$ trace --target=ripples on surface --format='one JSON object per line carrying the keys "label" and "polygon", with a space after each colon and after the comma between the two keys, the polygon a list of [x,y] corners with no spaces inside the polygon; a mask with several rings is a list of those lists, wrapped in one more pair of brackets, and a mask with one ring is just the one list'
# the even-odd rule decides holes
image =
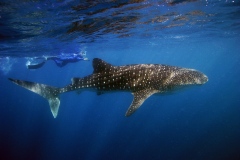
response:
{"label": "ripples on surface", "polygon": [[[0,47],[0,56],[33,56],[42,55],[43,49],[45,54],[58,54],[64,50],[71,48],[79,48],[79,44],[88,43],[104,42],[106,45],[112,43],[120,43],[133,40],[143,42],[149,39],[172,39],[193,38],[197,39],[202,37],[211,36],[227,37],[238,36],[240,27],[239,19],[240,12],[239,10],[240,2],[226,1],[211,2],[199,0],[173,0],[151,1],[140,0],[122,1],[113,1],[83,1],[79,2],[73,1],[61,1],[53,3],[52,2],[32,1],[6,1],[0,2],[0,16],[1,20],[0,31],[0,38],[1,42]],[[77,50],[72,49],[73,52]]]}

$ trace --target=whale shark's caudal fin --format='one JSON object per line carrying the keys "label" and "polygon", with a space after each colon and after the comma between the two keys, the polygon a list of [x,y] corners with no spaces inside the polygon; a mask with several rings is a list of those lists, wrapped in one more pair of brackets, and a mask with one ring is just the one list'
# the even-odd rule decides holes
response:
{"label": "whale shark's caudal fin", "polygon": [[9,79],[9,80],[16,84],[29,90],[40,95],[48,100],[50,107],[52,113],[54,118],[56,118],[58,113],[58,111],[60,104],[59,93],[60,95],[60,88],[58,88],[50,86],[43,84],[36,83],[27,81],[18,80],[10,78]]}

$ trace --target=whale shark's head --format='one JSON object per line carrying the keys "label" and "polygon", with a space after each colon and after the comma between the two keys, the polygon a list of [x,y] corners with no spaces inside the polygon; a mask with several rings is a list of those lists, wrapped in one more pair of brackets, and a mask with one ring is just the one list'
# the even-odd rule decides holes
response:
{"label": "whale shark's head", "polygon": [[203,84],[207,82],[208,81],[208,77],[204,74],[203,73],[193,69],[188,69],[188,77],[186,77],[190,80],[190,84]]}
{"label": "whale shark's head", "polygon": [[172,86],[187,85],[200,85],[206,83],[208,81],[208,77],[204,74],[196,70],[192,69],[181,68],[181,69],[175,71],[171,73],[168,79],[167,80],[167,84],[171,84]]}
{"label": "whale shark's head", "polygon": [[164,92],[169,91],[171,92],[181,90],[179,89],[187,88],[193,85],[201,85],[207,82],[208,81],[208,77],[204,74],[203,73],[193,69],[181,68],[171,72],[169,76],[164,83],[164,87],[159,89]]}

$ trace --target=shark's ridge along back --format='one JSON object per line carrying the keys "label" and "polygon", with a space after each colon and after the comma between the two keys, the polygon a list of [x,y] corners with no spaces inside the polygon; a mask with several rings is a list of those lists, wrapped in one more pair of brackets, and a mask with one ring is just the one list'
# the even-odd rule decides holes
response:
{"label": "shark's ridge along back", "polygon": [[10,81],[31,91],[40,95],[48,100],[52,114],[56,119],[60,103],[59,95],[66,92],[83,89],[94,89],[98,94],[103,92],[116,91],[127,91],[132,93],[134,97],[132,103],[128,109],[125,115],[128,116],[132,115],[143,103],[147,98],[156,93],[161,93],[173,90],[183,86],[190,85],[200,85],[206,83],[208,80],[207,76],[200,72],[193,69],[190,69],[172,66],[157,64],[142,64],[119,66],[114,66],[98,58],[94,58],[92,64],[94,69],[93,74],[86,76],[82,78],[72,78],[72,83],[62,88],[58,88],[42,84],[32,82],[13,79],[9,78]]}

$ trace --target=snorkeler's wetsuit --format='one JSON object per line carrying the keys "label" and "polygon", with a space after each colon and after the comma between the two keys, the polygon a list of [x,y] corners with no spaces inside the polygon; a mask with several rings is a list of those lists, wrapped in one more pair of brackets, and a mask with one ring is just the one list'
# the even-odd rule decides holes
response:
{"label": "snorkeler's wetsuit", "polygon": [[[27,65],[27,68],[30,69],[37,69],[43,66],[47,60],[53,60],[56,64],[58,67],[62,67],[66,65],[68,63],[72,63],[77,62],[81,60],[85,60],[83,56],[81,54],[77,54],[65,55],[62,54],[58,56],[51,56],[46,58],[45,57],[43,61],[35,63],[31,63]],[[40,58],[36,58],[36,60],[43,59],[42,57]]]}
{"label": "snorkeler's wetsuit", "polygon": [[55,62],[57,66],[62,67],[66,65],[68,63],[72,63],[77,62],[81,60],[85,60],[84,59],[80,54],[73,54],[71,55],[64,55],[49,57],[47,57],[47,60],[53,60]]}

